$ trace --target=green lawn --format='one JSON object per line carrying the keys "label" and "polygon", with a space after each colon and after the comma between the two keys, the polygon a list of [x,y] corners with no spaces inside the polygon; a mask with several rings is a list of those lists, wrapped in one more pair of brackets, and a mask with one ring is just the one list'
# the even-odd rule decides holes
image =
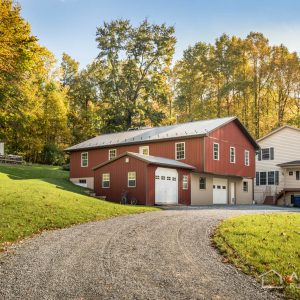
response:
{"label": "green lawn", "polygon": [[[214,236],[214,242],[220,250],[227,258],[228,260],[246,273],[254,276],[259,280],[259,276],[269,270],[275,270],[283,276],[284,282],[284,293],[287,299],[300,299],[300,213],[275,213],[273,214],[255,215],[239,216],[223,221],[217,229]],[[266,277],[268,284],[275,284],[279,282],[274,276]],[[290,276],[294,271],[297,275],[299,280],[294,279]]]}
{"label": "green lawn", "polygon": [[46,229],[62,228],[74,224],[103,219],[121,215],[139,213],[158,209],[151,207],[133,206],[116,204],[100,200],[87,196],[84,192],[85,189],[74,185],[68,181],[68,172],[62,170],[58,167],[37,165],[31,166],[10,166],[0,165],[0,251],[3,250],[3,246],[8,243],[13,242]]}

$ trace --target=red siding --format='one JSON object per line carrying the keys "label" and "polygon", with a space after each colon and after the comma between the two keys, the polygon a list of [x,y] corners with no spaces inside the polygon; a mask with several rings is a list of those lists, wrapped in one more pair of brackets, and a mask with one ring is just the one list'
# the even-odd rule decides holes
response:
{"label": "red siding", "polygon": [[[255,150],[253,146],[248,139],[243,133],[235,122],[231,122],[226,125],[212,132],[209,136],[205,138],[205,161],[204,172],[220,174],[243,176],[244,177],[255,177]],[[220,158],[219,161],[213,159],[213,142],[219,143]],[[236,148],[236,163],[230,163],[230,148],[231,146]],[[250,166],[245,166],[244,161],[244,151],[249,149],[250,155]]]}
{"label": "red siding", "polygon": [[[125,157],[121,157],[121,158],[96,170],[94,173],[95,177],[94,178],[95,191],[97,195],[102,196],[106,196],[106,199],[110,201],[119,203],[121,199],[121,195],[124,188],[129,192],[128,195],[129,199],[134,196],[138,200],[138,204],[146,204],[146,191],[147,165],[145,162],[129,157],[129,161],[127,164],[125,161]],[[136,188],[128,187],[128,172],[136,171]],[[102,173],[110,173],[110,188],[102,188]]]}
{"label": "red siding", "polygon": [[[95,186],[95,191],[98,196],[106,196],[106,199],[113,202],[120,202],[122,192],[125,188],[128,192],[128,198],[134,197],[138,200],[138,204],[147,205],[155,205],[155,171],[158,166],[152,165],[148,165],[144,162],[129,156],[129,163],[125,163],[126,156],[106,165],[98,169],[94,172]],[[178,193],[178,200],[179,204],[190,205],[191,186],[190,181],[190,171],[183,169],[177,169],[179,178],[178,183],[179,192]],[[129,188],[127,184],[127,173],[131,171],[136,171],[136,188]],[[102,188],[102,173],[110,173],[110,188]],[[188,190],[182,190],[182,179],[183,175],[187,175],[189,178]]]}
{"label": "red siding", "polygon": [[[107,148],[71,152],[70,157],[70,178],[93,177],[93,172],[92,168],[99,164],[104,162],[108,160],[108,155],[109,149],[117,149],[117,156],[127,151],[132,152],[139,152],[139,147],[142,145],[148,145],[149,149],[150,155],[164,157],[172,159],[175,159],[175,143],[183,141],[185,142],[185,153],[186,151],[185,159],[180,161],[196,167],[197,171],[203,172],[203,138],[196,137],[198,138],[193,138],[185,139],[174,141],[164,141],[123,146]],[[89,152],[89,163],[88,167],[81,167],[81,152]]]}

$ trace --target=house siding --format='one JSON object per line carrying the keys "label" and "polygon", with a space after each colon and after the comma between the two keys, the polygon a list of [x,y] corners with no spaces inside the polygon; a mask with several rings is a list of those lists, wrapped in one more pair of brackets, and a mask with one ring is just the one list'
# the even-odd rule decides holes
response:
{"label": "house siding", "polygon": [[[272,185],[268,186],[270,195],[274,195],[278,192],[282,190],[288,183],[288,187],[300,187],[300,181],[296,182],[285,173],[285,170],[276,165],[283,163],[295,160],[300,160],[300,130],[295,129],[287,127],[285,127],[280,130],[274,133],[259,141],[258,142],[261,148],[267,148],[274,147],[274,160],[258,160],[258,157],[256,157],[256,172],[279,171],[279,185]],[[260,203],[264,203],[264,196],[266,192],[266,185],[262,185],[256,186],[255,183],[254,190],[254,198],[256,202]],[[295,184],[294,186],[290,185]]]}
{"label": "house siding", "polygon": [[[145,185],[147,177],[147,165],[145,162],[129,157],[129,161],[127,164],[125,161],[126,157],[121,157],[121,158],[96,170],[95,171],[95,191],[98,196],[106,196],[106,199],[110,201],[119,203],[121,199],[121,196],[123,188],[128,191],[128,198],[135,197],[140,205],[146,205],[146,198],[147,198]],[[136,172],[136,187],[128,187],[128,172],[132,171]],[[110,173],[110,188],[102,188],[102,173]]]}
{"label": "house siding", "polygon": [[[243,133],[235,122],[231,122],[218,129],[210,133],[208,137],[205,137],[205,156],[206,156],[204,169],[205,173],[211,173],[218,174],[239,176],[244,177],[255,177],[255,150],[253,146],[247,138]],[[213,160],[213,143],[219,143],[219,160]],[[236,155],[236,163],[230,163],[230,147],[235,147]],[[245,166],[244,161],[244,154],[245,150],[249,150],[250,160],[250,166]]]}
{"label": "house siding", "polygon": [[[185,142],[185,159],[179,161],[194,166],[200,173],[203,169],[203,138],[197,137],[194,138],[180,139],[176,140],[164,141],[148,143],[143,143],[135,145],[118,146],[120,147],[113,146],[109,148],[94,149],[78,151],[70,153],[70,178],[80,178],[91,177],[93,176],[93,172],[92,168],[108,160],[109,149],[117,149],[117,155],[127,152],[132,152],[139,153],[139,147],[143,145],[149,145],[149,155],[175,159],[175,144],[178,142]],[[81,167],[81,152],[88,152],[89,160],[88,167]]]}

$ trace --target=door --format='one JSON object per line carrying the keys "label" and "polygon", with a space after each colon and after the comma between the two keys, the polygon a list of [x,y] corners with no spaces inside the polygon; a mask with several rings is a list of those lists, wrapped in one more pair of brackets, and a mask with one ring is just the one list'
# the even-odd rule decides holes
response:
{"label": "door", "polygon": [[178,173],[176,169],[162,168],[158,167],[156,170],[155,175],[155,204],[178,204]]}
{"label": "door", "polygon": [[213,178],[213,204],[227,204],[227,179],[215,178]]}
{"label": "door", "polygon": [[236,204],[235,188],[235,184],[236,183],[232,182],[230,184],[230,192],[231,198],[230,196],[231,200],[231,204]]}

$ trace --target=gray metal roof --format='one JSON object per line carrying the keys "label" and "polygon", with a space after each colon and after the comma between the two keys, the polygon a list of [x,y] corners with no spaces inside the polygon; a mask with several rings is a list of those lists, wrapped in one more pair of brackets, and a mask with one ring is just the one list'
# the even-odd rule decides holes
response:
{"label": "gray metal roof", "polygon": [[133,157],[139,158],[147,162],[154,164],[164,165],[168,166],[172,166],[182,168],[191,169],[195,169],[195,167],[176,160],[166,158],[162,157],[153,156],[140,154],[138,153],[130,152],[126,152],[131,156],[135,156]]}
{"label": "gray metal roof", "polygon": [[300,164],[300,160],[296,160],[294,161],[287,162],[285,163],[279,164],[277,165],[283,167],[294,166],[299,166]]}
{"label": "gray metal roof", "polygon": [[[186,123],[178,124],[167,126],[156,127],[137,130],[132,130],[123,132],[107,134],[103,134],[78,144],[67,148],[65,151],[74,151],[84,149],[95,148],[99,148],[118,145],[127,144],[144,143],[152,141],[167,139],[182,138],[182,137],[203,136],[216,129],[236,119],[239,120],[235,117],[228,117],[224,118],[215,119],[207,120],[197,121]],[[248,133],[251,138],[250,134]]]}
{"label": "gray metal roof", "polygon": [[130,152],[126,152],[122,154],[111,160],[106,161],[94,167],[93,170],[95,170],[116,160],[117,160],[122,157],[127,156],[133,157],[151,164],[180,168],[189,169],[193,170],[195,167],[179,161],[162,157],[153,156],[140,154],[138,153]]}

